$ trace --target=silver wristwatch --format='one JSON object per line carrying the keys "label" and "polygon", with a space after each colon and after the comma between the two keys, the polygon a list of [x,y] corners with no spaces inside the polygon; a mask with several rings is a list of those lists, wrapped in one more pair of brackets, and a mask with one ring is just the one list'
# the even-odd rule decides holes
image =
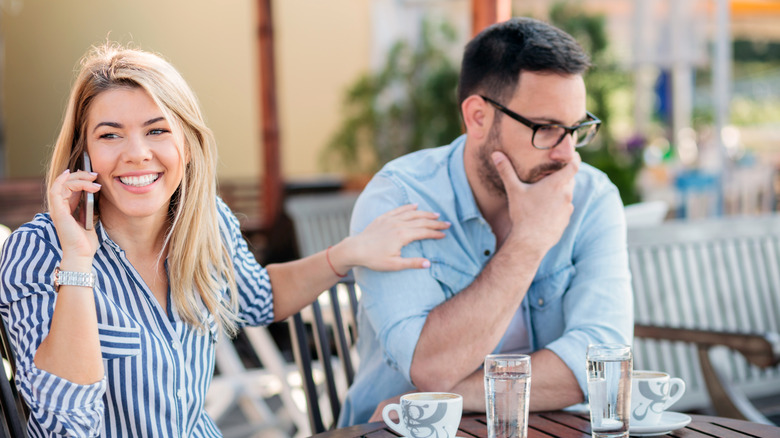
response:
{"label": "silver wristwatch", "polygon": [[59,287],[65,285],[88,287],[90,288],[94,287],[96,276],[93,272],[83,272],[63,271],[56,267],[54,273],[54,283],[55,291],[58,291]]}

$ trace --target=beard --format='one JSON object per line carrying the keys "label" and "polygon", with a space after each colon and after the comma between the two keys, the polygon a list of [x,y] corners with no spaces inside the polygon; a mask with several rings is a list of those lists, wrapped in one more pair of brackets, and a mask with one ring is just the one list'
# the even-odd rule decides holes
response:
{"label": "beard", "polygon": [[[488,191],[495,195],[506,197],[506,190],[499,174],[491,157],[492,152],[497,151],[503,152],[507,157],[511,156],[506,152],[500,133],[500,118],[494,122],[488,135],[486,142],[479,148],[478,155],[479,164],[478,171],[479,178]],[[555,172],[565,167],[567,163],[556,161],[541,164],[533,168],[523,176],[518,170],[514,163],[511,163],[520,180],[527,184],[532,184],[539,181],[547,174]]]}

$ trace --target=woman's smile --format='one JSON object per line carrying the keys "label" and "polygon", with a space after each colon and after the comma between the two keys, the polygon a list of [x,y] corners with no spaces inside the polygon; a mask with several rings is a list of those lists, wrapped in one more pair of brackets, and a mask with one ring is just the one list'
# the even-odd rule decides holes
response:
{"label": "woman's smile", "polygon": [[158,173],[153,173],[140,176],[130,176],[118,177],[121,183],[129,186],[138,187],[143,187],[148,186],[156,181],[162,175]]}

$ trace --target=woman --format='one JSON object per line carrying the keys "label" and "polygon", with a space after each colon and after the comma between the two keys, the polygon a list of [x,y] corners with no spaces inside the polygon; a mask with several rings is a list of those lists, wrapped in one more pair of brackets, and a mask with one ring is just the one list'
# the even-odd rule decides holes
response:
{"label": "woman", "polygon": [[[17,358],[16,384],[32,412],[27,427],[31,437],[58,435],[87,436],[217,436],[221,434],[202,408],[214,367],[214,347],[220,327],[232,334],[241,325],[259,325],[281,320],[301,309],[356,264],[379,270],[428,267],[428,260],[400,258],[401,248],[412,240],[442,237],[447,224],[437,221],[434,213],[415,212],[415,206],[405,206],[381,216],[360,235],[351,237],[321,253],[289,263],[259,267],[241,236],[238,221],[216,194],[216,148],[214,138],[204,123],[194,94],[173,66],[153,54],[106,44],[88,53],[72,90],[61,131],[55,146],[47,178],[49,214],[40,215],[13,233],[6,243],[0,263],[0,312],[5,319]],[[100,196],[94,211],[99,212],[94,228],[81,224],[76,213],[82,191]],[[88,152],[94,172],[81,171],[83,151]]]}

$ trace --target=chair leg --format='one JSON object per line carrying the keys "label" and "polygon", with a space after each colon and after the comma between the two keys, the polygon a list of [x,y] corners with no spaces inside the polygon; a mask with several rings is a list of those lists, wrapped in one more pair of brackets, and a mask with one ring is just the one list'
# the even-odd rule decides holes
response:
{"label": "chair leg", "polygon": [[293,351],[296,362],[301,372],[302,384],[307,399],[308,415],[312,434],[322,433],[326,430],[324,426],[319,406],[316,386],[312,376],[312,359],[311,354],[308,348],[307,338],[305,325],[299,312],[292,317],[289,325],[291,335],[293,342]]}
{"label": "chair leg", "polygon": [[717,368],[711,359],[710,353],[713,349],[708,346],[702,345],[698,345],[697,349],[702,372],[712,403],[717,415],[730,418],[745,420],[757,423],[775,425],[759,412],[741,391],[729,382],[724,373]]}

